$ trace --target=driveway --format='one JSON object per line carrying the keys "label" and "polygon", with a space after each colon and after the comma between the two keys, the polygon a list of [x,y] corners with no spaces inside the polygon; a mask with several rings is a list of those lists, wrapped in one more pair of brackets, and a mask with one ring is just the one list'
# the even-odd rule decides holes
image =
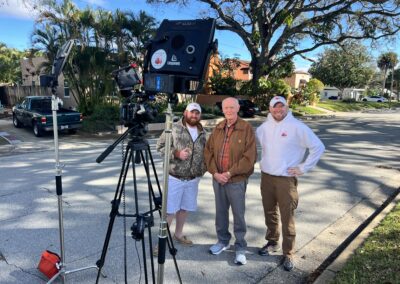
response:
{"label": "driveway", "polygon": [[[321,138],[328,149],[315,170],[299,179],[300,202],[297,211],[297,240],[296,269],[290,273],[285,272],[280,265],[280,254],[262,257],[257,254],[257,249],[264,244],[265,228],[259,189],[260,171],[257,163],[255,174],[250,178],[247,191],[246,208],[248,250],[247,254],[248,262],[244,267],[233,264],[234,252],[229,250],[217,256],[210,255],[207,248],[215,242],[214,217],[214,201],[210,175],[206,174],[200,184],[198,212],[189,216],[185,231],[196,244],[188,249],[178,245],[177,263],[184,283],[304,283],[311,272],[356,228],[400,186],[400,153],[399,148],[400,126],[400,112],[383,112],[346,114],[327,119],[305,121]],[[45,283],[46,279],[35,269],[42,251],[47,249],[59,252],[59,238],[57,204],[54,180],[54,157],[51,135],[40,140],[29,133],[32,137],[22,135],[17,137],[25,151],[17,151],[16,155],[8,153],[0,154],[0,283]],[[63,193],[65,241],[67,270],[94,265],[100,256],[109,220],[110,202],[114,196],[122,159],[122,149],[119,145],[102,164],[96,164],[95,159],[114,140],[107,138],[94,139],[66,135],[60,137],[60,158],[63,165]],[[130,237],[130,228],[133,222],[132,218],[126,218],[127,234],[124,233],[124,218],[116,218],[104,267],[107,278],[101,279],[100,283],[124,283],[124,234],[127,240],[128,283],[144,282],[141,244]],[[138,178],[139,206],[142,213],[149,208],[144,171],[141,165],[135,165]],[[94,283],[96,274],[93,269],[66,275],[70,283]],[[165,283],[177,283],[176,270],[169,254],[165,266]],[[133,212],[135,203],[132,186],[132,178],[128,177],[126,185],[126,212]],[[157,171],[161,179],[162,167],[161,157],[155,152],[155,139],[149,139]],[[159,219],[157,215],[152,230],[152,241],[157,241]],[[147,251],[147,267],[150,272],[150,258]],[[256,119],[251,121],[255,127],[261,123]],[[152,175],[153,187],[157,191],[154,175]],[[150,242],[146,231],[146,248]],[[1,131],[5,129],[0,123]]]}

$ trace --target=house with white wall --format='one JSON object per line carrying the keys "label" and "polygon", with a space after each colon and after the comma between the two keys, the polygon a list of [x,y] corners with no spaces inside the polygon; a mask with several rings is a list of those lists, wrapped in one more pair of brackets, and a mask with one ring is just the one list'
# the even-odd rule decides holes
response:
{"label": "house with white wall", "polygon": [[366,95],[366,90],[362,88],[345,88],[342,93],[342,98],[343,100],[347,99],[352,99],[356,101],[360,101],[362,98],[362,97]]}
{"label": "house with white wall", "polygon": [[326,86],[320,93],[320,100],[322,101],[335,98],[338,99],[340,90],[338,88],[334,87]]}

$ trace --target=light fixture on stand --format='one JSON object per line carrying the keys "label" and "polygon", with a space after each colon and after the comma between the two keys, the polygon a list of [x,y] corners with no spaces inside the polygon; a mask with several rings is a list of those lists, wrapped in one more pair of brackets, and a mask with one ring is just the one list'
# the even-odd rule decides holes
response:
{"label": "light fixture on stand", "polygon": [[54,138],[55,160],[55,166],[56,174],[55,178],[58,203],[59,234],[60,242],[60,256],[61,260],[59,266],[59,272],[50,279],[47,283],[51,283],[55,280],[60,277],[62,283],[65,283],[65,275],[89,269],[99,269],[96,265],[70,270],[66,270],[65,250],[64,241],[63,211],[62,184],[62,165],[60,164],[59,153],[58,128],[57,117],[57,113],[61,100],[57,97],[58,77],[61,74],[70,53],[75,42],[74,40],[68,40],[58,51],[52,67],[52,71],[51,75],[41,76],[41,85],[45,85],[51,87],[52,97],[52,108],[53,128]]}

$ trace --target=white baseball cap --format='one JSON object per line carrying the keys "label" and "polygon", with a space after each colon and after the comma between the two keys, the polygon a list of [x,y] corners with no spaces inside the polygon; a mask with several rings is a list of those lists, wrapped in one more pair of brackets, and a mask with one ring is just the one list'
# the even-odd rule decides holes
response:
{"label": "white baseball cap", "polygon": [[199,104],[197,103],[189,103],[186,108],[186,110],[190,112],[194,110],[196,110],[200,112],[201,114],[201,108]]}
{"label": "white baseball cap", "polygon": [[287,103],[284,97],[278,96],[274,96],[271,100],[269,104],[271,108],[272,107],[276,107],[274,106],[278,103],[282,103],[285,107],[287,104]]}

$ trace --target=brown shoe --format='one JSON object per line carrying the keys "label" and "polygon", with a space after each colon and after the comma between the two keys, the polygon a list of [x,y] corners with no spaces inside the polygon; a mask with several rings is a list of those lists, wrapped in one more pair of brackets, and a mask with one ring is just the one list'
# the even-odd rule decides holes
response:
{"label": "brown shoe", "polygon": [[193,246],[193,242],[188,238],[186,237],[188,236],[183,236],[179,238],[175,235],[174,234],[173,239],[180,244],[187,246]]}

